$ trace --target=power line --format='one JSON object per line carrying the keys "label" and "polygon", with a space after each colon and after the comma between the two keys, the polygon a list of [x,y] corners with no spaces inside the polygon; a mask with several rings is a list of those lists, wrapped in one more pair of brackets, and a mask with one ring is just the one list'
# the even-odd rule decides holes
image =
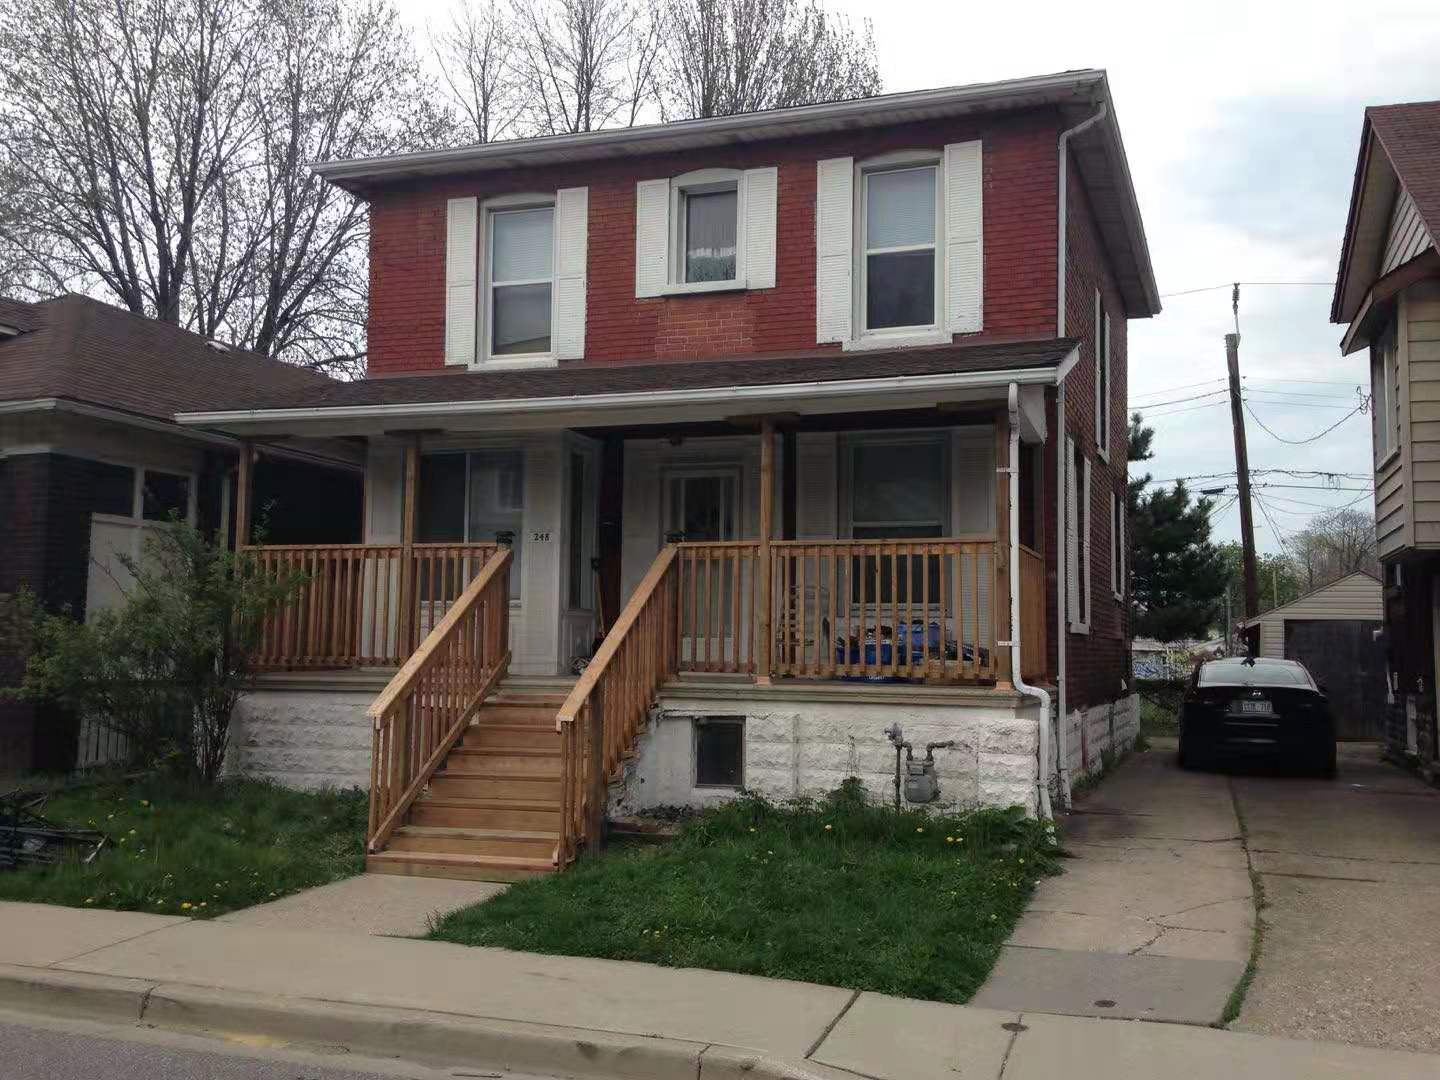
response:
{"label": "power line", "polygon": [[1170,409],[1159,413],[1143,414],[1147,419],[1157,419],[1182,413],[1218,406],[1227,406],[1229,403],[1228,399],[1207,402],[1202,404]]}
{"label": "power line", "polygon": [[1358,384],[1350,380],[1283,379],[1249,376],[1242,376],[1244,381],[1253,382],[1296,384],[1330,385],[1339,386],[1354,386]]}
{"label": "power line", "polygon": [[1139,407],[1155,409],[1171,405],[1192,403],[1207,398],[1227,394],[1228,390],[1223,388],[1204,393],[1192,395],[1186,397],[1151,403]]}
{"label": "power line", "polygon": [[1290,445],[1303,445],[1316,441],[1333,431],[1351,417],[1362,411],[1367,406],[1367,400],[1362,400],[1360,404],[1333,424],[1318,433],[1303,439],[1290,439],[1279,435],[1271,429],[1260,419],[1247,400],[1243,407],[1263,430],[1278,441]]}
{"label": "power line", "polygon": [[1225,282],[1217,285],[1188,289],[1160,295],[1162,299],[1208,292],[1231,288],[1237,285],[1252,287],[1258,286],[1262,287],[1279,286],[1333,287],[1334,282],[1317,282],[1295,281],[1243,282]]}
{"label": "power line", "polygon": [[1194,383],[1177,385],[1138,394],[1137,397],[1145,397],[1156,396],[1181,390],[1213,384],[1226,382],[1225,378],[1215,378]]}

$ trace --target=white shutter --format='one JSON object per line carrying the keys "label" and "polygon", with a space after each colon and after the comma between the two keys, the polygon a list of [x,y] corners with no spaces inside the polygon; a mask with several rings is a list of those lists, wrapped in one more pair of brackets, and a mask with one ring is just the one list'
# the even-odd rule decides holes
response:
{"label": "white shutter", "polygon": [[585,344],[588,240],[588,187],[559,189],[556,194],[555,227],[555,284],[553,350],[557,359],[578,359],[583,357]]}
{"label": "white shutter", "polygon": [[746,170],[743,175],[743,195],[740,201],[745,219],[743,224],[744,250],[743,263],[746,289],[774,289],[776,282],[776,246],[778,171],[775,167]]}
{"label": "white shutter", "polygon": [[474,197],[447,200],[446,252],[445,339],[444,359],[446,364],[472,364],[476,358],[478,211],[478,199]]}
{"label": "white shutter", "polygon": [[1081,620],[1079,607],[1080,597],[1078,523],[1077,471],[1075,465],[1075,445],[1073,437],[1066,435],[1064,442],[1064,451],[1066,455],[1066,518],[1065,525],[1067,600],[1069,629],[1073,632],[1079,628]]}
{"label": "white shutter", "polygon": [[796,539],[825,540],[834,539],[838,536],[837,477],[837,434],[829,432],[802,432],[796,434]]}
{"label": "white shutter", "polygon": [[663,294],[669,280],[669,230],[670,184],[668,179],[638,181],[636,188],[636,297],[657,296]]}
{"label": "white shutter", "polygon": [[817,166],[816,242],[817,246],[817,342],[844,342],[852,337],[853,195],[853,158],[846,157],[818,161]]}
{"label": "white shutter", "polygon": [[946,145],[944,155],[945,193],[946,331],[950,333],[980,332],[983,324],[982,177],[981,141]]}

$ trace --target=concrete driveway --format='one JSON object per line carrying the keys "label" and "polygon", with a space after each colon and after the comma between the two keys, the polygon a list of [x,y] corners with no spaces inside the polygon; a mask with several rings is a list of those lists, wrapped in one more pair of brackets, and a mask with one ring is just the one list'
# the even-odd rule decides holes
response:
{"label": "concrete driveway", "polygon": [[1378,747],[1370,744],[1342,744],[1337,778],[1332,781],[1272,775],[1235,775],[1231,781],[1246,830],[1250,857],[1264,887],[1263,946],[1257,974],[1234,1028],[1256,1032],[1413,1050],[1440,1051],[1440,792],[1401,770],[1380,761]]}
{"label": "concrete driveway", "polygon": [[1440,792],[1381,760],[1375,744],[1342,744],[1337,778],[1325,780],[1255,769],[1229,773],[1191,773],[1176,768],[1173,743],[1133,756],[1078,803],[1061,825],[1066,848],[1075,856],[1062,875],[1042,883],[975,1004],[1035,1011],[1213,1024],[1220,1019],[1250,952],[1254,919],[1251,868],[1263,889],[1262,944],[1257,971],[1233,1028],[1260,1033],[1437,1053],[1440,1045]]}

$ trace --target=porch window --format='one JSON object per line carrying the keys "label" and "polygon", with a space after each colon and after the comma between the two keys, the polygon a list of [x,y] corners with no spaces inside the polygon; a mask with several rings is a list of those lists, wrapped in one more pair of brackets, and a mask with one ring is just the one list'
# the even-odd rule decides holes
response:
{"label": "porch window", "polygon": [[738,500],[739,479],[737,470],[707,470],[674,473],[667,479],[667,494],[666,535],[680,533],[685,541],[697,542],[734,540],[737,534]]}
{"label": "porch window", "polygon": [[519,600],[522,574],[524,494],[524,451],[510,449],[424,455],[421,460],[419,484],[418,539],[422,542],[452,542],[485,543],[496,541],[498,531],[513,532],[510,590],[511,600]]}
{"label": "porch window", "polygon": [[936,165],[864,173],[864,208],[861,216],[863,239],[863,308],[866,331],[936,327],[937,230],[937,169]]}
{"label": "porch window", "polygon": [[[849,476],[851,537],[858,540],[939,538],[947,535],[949,520],[947,438],[942,434],[915,438],[854,441],[849,450]],[[924,595],[921,557],[902,560],[895,570],[901,598],[917,602],[938,601],[939,574],[938,557],[931,557],[929,597]],[[874,583],[877,567],[874,557],[867,557],[852,567],[854,600],[861,600],[861,573],[867,582]],[[878,601],[891,601],[890,573],[880,572]],[[875,590],[867,584],[866,597]]]}
{"label": "porch window", "polygon": [[553,206],[518,210],[490,211],[490,249],[488,255],[491,341],[489,355],[500,357],[550,354],[553,268]]}

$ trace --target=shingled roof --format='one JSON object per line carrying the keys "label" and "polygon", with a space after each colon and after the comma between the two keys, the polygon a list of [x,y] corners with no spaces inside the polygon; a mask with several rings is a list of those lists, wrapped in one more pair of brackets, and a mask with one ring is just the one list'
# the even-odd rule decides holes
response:
{"label": "shingled roof", "polygon": [[21,331],[16,336],[0,335],[0,403],[56,399],[81,403],[172,422],[176,413],[214,408],[220,403],[254,402],[279,395],[318,390],[336,381],[316,372],[242,350],[219,348],[195,333],[137,315],[87,297],[72,294],[34,304],[0,297],[0,324]]}
{"label": "shingled roof", "polygon": [[1401,183],[1409,193],[1421,218],[1432,237],[1440,236],[1440,101],[1369,107],[1366,112],[1371,127],[1390,160]]}

